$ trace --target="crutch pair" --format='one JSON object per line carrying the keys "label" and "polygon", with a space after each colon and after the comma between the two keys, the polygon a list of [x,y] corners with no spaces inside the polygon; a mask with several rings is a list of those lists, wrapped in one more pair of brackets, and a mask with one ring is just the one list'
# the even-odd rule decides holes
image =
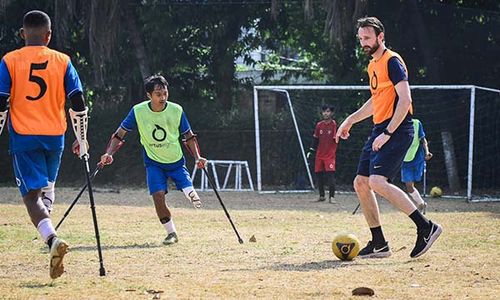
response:
{"label": "crutch pair", "polygon": [[[61,219],[58,223],[55,228],[57,230],[69,214],[84,192],[88,187],[89,193],[90,205],[92,213],[93,220],[95,233],[100,267],[99,272],[100,276],[105,276],[106,272],[103,263],[102,253],[100,241],[100,238],[95,207],[91,182],[94,177],[102,170],[103,166],[100,162],[91,174],[90,170],[87,156],[84,156],[85,163],[86,177],[86,184],[82,188],[68,208]],[[243,240],[239,234],[218,192],[212,178],[207,171],[206,168],[203,168],[211,186],[215,193],[237,237],[240,244],[243,244]]]}

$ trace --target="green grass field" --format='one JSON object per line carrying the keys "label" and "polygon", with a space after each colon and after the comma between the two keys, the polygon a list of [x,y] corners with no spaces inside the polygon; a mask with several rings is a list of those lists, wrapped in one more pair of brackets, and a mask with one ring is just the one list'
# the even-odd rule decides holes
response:
{"label": "green grass field", "polygon": [[[255,193],[221,193],[222,197],[246,243],[240,245],[214,195],[210,192],[200,193],[205,209],[195,211],[181,193],[175,191],[168,194],[180,240],[178,244],[171,246],[161,245],[165,234],[146,191],[122,189],[119,193],[98,189],[95,194],[104,260],[107,276],[100,277],[92,220],[87,198],[85,195],[60,228],[59,235],[69,243],[71,248],[65,260],[65,274],[52,282],[48,270],[48,251],[30,222],[16,189],[2,188],[0,206],[0,299],[163,299],[212,298],[227,299],[267,298],[295,299],[314,298],[332,299],[355,298],[350,293],[355,287],[364,286],[374,289],[376,299],[498,299],[500,291],[500,203],[467,204],[462,200],[430,200],[429,218],[443,225],[444,233],[429,252],[419,259],[410,259],[409,254],[415,242],[415,227],[409,219],[395,210],[384,200],[380,201],[384,231],[394,253],[390,258],[341,262],[335,258],[331,250],[331,241],[337,231],[355,232],[364,247],[370,236],[362,214],[350,215],[358,201],[352,195],[339,195],[337,204],[315,203],[316,194],[284,195],[259,195]],[[58,190],[53,222],[57,223],[78,191],[69,187]],[[253,234],[257,242],[248,242]]]}

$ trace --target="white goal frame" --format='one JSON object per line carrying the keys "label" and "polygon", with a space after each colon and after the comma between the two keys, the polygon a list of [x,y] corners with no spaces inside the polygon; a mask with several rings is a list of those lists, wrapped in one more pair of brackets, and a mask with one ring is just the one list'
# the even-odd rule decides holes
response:
{"label": "white goal frame", "polygon": [[[328,86],[324,85],[270,85],[268,86],[258,85],[253,87],[253,100],[254,112],[256,159],[256,175],[257,191],[262,193],[262,184],[260,142],[259,108],[258,97],[258,92],[263,90],[272,91],[279,93],[284,93],[287,97],[288,103],[295,129],[299,142],[302,156],[308,175],[311,186],[314,188],[311,172],[307,166],[307,160],[303,144],[299,132],[292,103],[287,90],[369,90],[369,87],[364,85],[332,85]],[[468,156],[467,193],[466,197],[469,202],[500,201],[500,199],[472,199],[473,160],[474,142],[474,124],[475,112],[476,90],[483,90],[498,93],[500,93],[499,89],[490,88],[472,85],[410,85],[410,89],[433,90],[470,90],[470,96],[469,132],[468,147]]]}
{"label": "white goal frame", "polygon": [[[249,166],[247,161],[225,160],[207,160],[207,172],[212,171],[213,180],[216,186],[214,187],[219,191],[235,191],[239,192],[246,191],[254,191],[253,181],[251,176]],[[206,174],[200,170],[201,177],[200,180],[200,186],[199,191],[204,191],[211,190],[214,188],[209,186],[209,181]],[[223,184],[221,186],[216,166],[221,166],[227,169],[224,178]],[[233,167],[234,169],[234,188],[228,187],[230,177]],[[244,177],[242,170],[244,169],[247,178],[248,188],[243,188],[242,181],[242,177]],[[194,183],[198,168],[195,164],[193,170],[191,174],[191,181]]]}

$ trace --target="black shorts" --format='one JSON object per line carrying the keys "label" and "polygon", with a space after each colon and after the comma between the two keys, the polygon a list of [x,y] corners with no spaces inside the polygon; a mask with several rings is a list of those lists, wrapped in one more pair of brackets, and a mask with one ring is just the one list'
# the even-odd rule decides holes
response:
{"label": "black shorts", "polygon": [[386,144],[385,143],[379,151],[372,151],[372,144],[376,137],[380,135],[388,125],[389,120],[374,126],[370,137],[364,146],[359,161],[357,171],[357,175],[367,176],[374,175],[381,175],[387,177],[390,181],[398,174],[407,151],[413,140],[414,131],[411,120],[405,119],[393,134]]}

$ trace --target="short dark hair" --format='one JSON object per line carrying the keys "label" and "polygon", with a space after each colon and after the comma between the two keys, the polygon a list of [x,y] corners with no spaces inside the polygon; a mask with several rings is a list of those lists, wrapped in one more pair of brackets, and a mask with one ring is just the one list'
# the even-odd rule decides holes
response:
{"label": "short dark hair", "polygon": [[51,20],[50,18],[45,12],[37,10],[32,10],[25,14],[23,18],[23,28],[31,28],[35,29],[36,28],[51,27]]}
{"label": "short dark hair", "polygon": [[323,104],[321,108],[323,112],[324,111],[328,109],[333,112],[334,110],[334,106],[330,104]]}
{"label": "short dark hair", "polygon": [[154,90],[157,85],[167,88],[168,87],[168,83],[166,79],[163,76],[159,75],[153,75],[145,79],[144,86],[145,89],[147,93],[151,94]]}
{"label": "short dark hair", "polygon": [[377,37],[380,33],[385,31],[384,27],[382,23],[378,18],[374,17],[365,17],[357,20],[357,29],[364,27],[372,27],[375,31]]}

